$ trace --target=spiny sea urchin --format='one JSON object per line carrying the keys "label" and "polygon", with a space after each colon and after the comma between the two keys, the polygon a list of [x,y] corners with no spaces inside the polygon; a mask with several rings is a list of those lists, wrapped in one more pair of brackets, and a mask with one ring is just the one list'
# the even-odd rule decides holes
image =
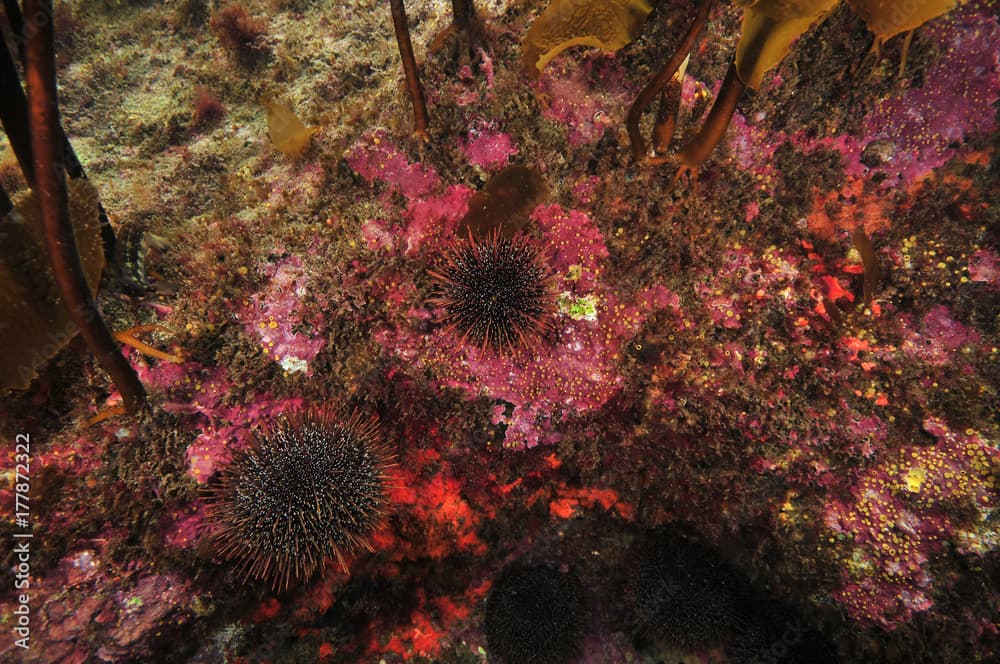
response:
{"label": "spiny sea urchin", "polygon": [[727,662],[735,664],[761,664],[765,662],[788,664],[831,664],[838,661],[835,647],[824,635],[804,620],[795,608],[753,587],[748,579],[730,565],[712,548],[688,537],[682,528],[668,526],[652,532],[638,541],[632,553],[631,578],[623,590],[637,643],[690,651],[720,647],[725,650]]}
{"label": "spiny sea urchin", "polygon": [[664,528],[636,546],[633,576],[625,589],[625,596],[637,637],[642,641],[660,642],[687,649],[716,646],[732,638],[741,623],[740,601],[748,592],[745,582],[708,547],[687,538],[678,528]]}
{"label": "spiny sea urchin", "polygon": [[579,652],[585,619],[583,587],[574,574],[561,572],[541,566],[516,563],[507,567],[494,583],[486,600],[484,625],[490,654],[506,664],[564,664],[572,660]]}
{"label": "spiny sea urchin", "polygon": [[555,299],[551,284],[552,273],[545,260],[546,252],[522,234],[507,239],[497,230],[480,239],[470,235],[468,241],[456,244],[447,254],[442,270],[429,272],[435,283],[435,294],[429,302],[446,310],[444,322],[462,334],[463,340],[498,352],[517,346],[524,347],[552,330]]}
{"label": "spiny sea urchin", "polygon": [[286,590],[293,580],[306,580],[314,574],[327,558],[335,557],[346,570],[343,553],[362,547],[371,550],[367,537],[377,525],[386,503],[387,472],[393,457],[379,435],[375,419],[366,419],[356,412],[342,421],[324,412],[309,410],[285,417],[255,437],[252,446],[238,452],[221,474],[220,482],[212,492],[210,514],[216,526],[213,537],[223,558],[234,561],[241,577],[270,579],[273,589]]}

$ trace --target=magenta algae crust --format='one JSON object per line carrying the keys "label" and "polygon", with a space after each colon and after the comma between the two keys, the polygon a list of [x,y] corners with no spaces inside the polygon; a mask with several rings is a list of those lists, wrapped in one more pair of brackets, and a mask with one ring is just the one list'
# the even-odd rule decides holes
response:
{"label": "magenta algae crust", "polygon": [[[148,411],[122,416],[123,396],[78,342],[69,341],[26,388],[0,397],[0,427],[7,442],[0,480],[6,583],[0,590],[0,619],[11,638],[27,630],[27,647],[0,641],[3,662],[280,662],[453,664],[524,658],[517,634],[536,644],[558,629],[549,660],[575,664],[737,661],[966,664],[1000,659],[1000,187],[997,170],[1000,28],[994,1],[969,0],[871,52],[872,37],[846,5],[803,34],[753,93],[744,92],[716,149],[686,182],[675,181],[669,148],[644,164],[632,154],[625,114],[649,77],[669,60],[701,2],[658,1],[638,37],[612,54],[580,44],[562,51],[532,80],[521,71],[521,42],[545,4],[500,0],[406,2],[409,27],[428,110],[426,141],[412,136],[411,110],[386,3],[243,0],[236,3],[56,2],[55,17],[61,122],[115,229],[140,228],[163,240],[143,247],[141,293],[104,279],[95,299],[111,331],[135,331],[142,344],[120,348],[148,395]],[[741,3],[713,3],[676,99],[678,139],[698,132],[725,77],[743,24]],[[526,569],[574,598],[557,617],[511,590],[510,569]],[[30,187],[8,142],[0,142],[0,187],[16,207]],[[271,142],[265,101],[307,135],[290,154]],[[1,226],[6,252],[23,240],[17,212]],[[475,34],[451,26],[454,9],[475,14]],[[31,282],[0,261],[0,282]],[[658,99],[638,126],[648,136]]]}

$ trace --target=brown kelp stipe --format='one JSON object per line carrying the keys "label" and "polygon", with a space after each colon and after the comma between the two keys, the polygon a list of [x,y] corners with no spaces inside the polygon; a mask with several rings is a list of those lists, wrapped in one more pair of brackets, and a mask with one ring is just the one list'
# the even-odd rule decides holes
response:
{"label": "brown kelp stipe", "polygon": [[452,22],[432,40],[428,47],[428,52],[435,53],[444,48],[446,44],[454,40],[457,54],[457,61],[461,64],[467,64],[470,58],[476,59],[475,50],[482,45],[484,41],[483,29],[476,16],[473,0],[451,0],[452,8]]}
{"label": "brown kelp stipe", "polygon": [[452,0],[453,20],[454,25],[458,30],[468,31],[475,28],[475,24],[476,20],[474,6],[472,0]]}
{"label": "brown kelp stipe", "polygon": [[640,133],[639,124],[642,115],[645,110],[661,91],[666,87],[693,47],[698,35],[706,22],[714,0],[703,0],[697,14],[687,32],[671,58],[655,77],[643,88],[630,108],[626,118],[626,125],[634,158],[640,162],[645,159],[647,150],[646,144]]}
{"label": "brown kelp stipe", "polygon": [[53,9],[51,0],[25,0],[24,11],[31,20],[25,26],[26,61],[25,65],[35,182],[39,197],[44,234],[56,284],[74,322],[80,330],[88,346],[108,372],[122,395],[123,403],[128,412],[136,412],[145,405],[145,391],[134,371],[122,355],[102,319],[86,282],[69,217],[69,208],[65,177],[64,140],[59,121],[55,69]]}
{"label": "brown kelp stipe", "polygon": [[429,135],[427,131],[428,117],[426,104],[422,87],[419,78],[407,21],[403,0],[390,0],[391,11],[398,48],[401,56],[407,86],[413,107],[414,121],[413,135],[424,141],[429,141]]}
{"label": "brown kelp stipe", "polygon": [[6,191],[0,186],[0,217],[5,216],[13,210],[13,203]]}
{"label": "brown kelp stipe", "polygon": [[22,64],[25,60],[24,43],[24,20],[20,8],[18,0],[3,0],[4,9],[7,15],[8,22],[15,37],[16,45],[18,49],[18,57]]}
{"label": "brown kelp stipe", "polygon": [[30,187],[34,185],[34,168],[31,149],[27,99],[23,91],[15,62],[5,43],[0,40],[0,120],[25,180]]}
{"label": "brown kelp stipe", "polygon": [[672,142],[677,122],[680,106],[683,78],[683,72],[672,77],[661,93],[659,105],[652,133],[652,148],[655,154],[660,154],[666,151]]}
{"label": "brown kelp stipe", "polygon": [[[30,141],[27,99],[21,86],[14,58],[4,43],[0,42],[0,119],[25,179],[30,187],[34,188],[34,170]],[[18,48],[17,57],[25,63],[24,44],[24,18],[16,1],[4,0],[4,10]],[[86,178],[86,173],[60,125],[59,130],[65,154],[65,166],[67,174],[73,179]],[[110,261],[115,252],[115,234],[103,206],[98,202],[101,234],[106,259]]]}
{"label": "brown kelp stipe", "polygon": [[675,182],[686,173],[695,174],[700,166],[711,154],[725,133],[742,94],[746,87],[738,75],[735,62],[729,68],[719,93],[702,127],[696,135],[687,141],[678,155],[679,167],[674,179]]}

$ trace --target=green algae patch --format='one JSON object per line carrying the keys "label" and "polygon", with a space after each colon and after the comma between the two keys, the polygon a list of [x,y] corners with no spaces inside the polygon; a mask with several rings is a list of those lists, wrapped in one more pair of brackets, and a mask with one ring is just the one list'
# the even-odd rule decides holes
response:
{"label": "green algae patch", "polygon": [[577,297],[568,292],[563,292],[557,300],[558,311],[574,320],[579,320],[596,321],[597,317],[597,297],[593,295],[588,295]]}

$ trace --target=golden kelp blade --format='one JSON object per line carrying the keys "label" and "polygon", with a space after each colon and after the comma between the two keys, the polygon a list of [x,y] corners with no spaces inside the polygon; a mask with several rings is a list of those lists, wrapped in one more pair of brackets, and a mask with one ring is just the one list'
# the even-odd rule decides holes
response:
{"label": "golden kelp blade", "polygon": [[846,0],[851,9],[863,19],[876,38],[876,43],[880,44],[900,33],[915,29],[927,21],[945,13],[959,4],[956,0],[911,0],[904,2],[897,0]]}
{"label": "golden kelp blade", "polygon": [[276,149],[290,157],[295,157],[301,154],[308,146],[316,127],[306,127],[303,123],[288,106],[271,100],[266,99],[261,101],[267,110],[268,130],[269,136]]}
{"label": "golden kelp blade", "polygon": [[736,50],[736,64],[738,76],[750,89],[758,88],[765,73],[775,66],[787,55],[795,39],[823,18],[837,6],[840,0],[761,0],[757,2],[740,2],[745,7],[741,38]]}
{"label": "golden kelp blade", "polygon": [[[47,256],[37,197],[32,193],[18,200],[14,211],[0,222],[0,235],[6,236],[0,248],[0,391],[10,388],[25,389],[40,366],[56,354],[77,333],[77,329],[59,295]],[[70,214],[75,233],[75,239],[86,279],[92,293],[96,291],[104,265],[104,250],[100,232],[99,201],[97,191],[86,179],[76,179],[67,181],[70,206]]]}
{"label": "golden kelp blade", "polygon": [[522,60],[525,73],[532,78],[536,78],[551,59],[566,48],[577,45],[593,46],[612,52],[618,50],[636,38],[646,17],[653,8],[644,0],[554,0],[532,24],[525,36],[522,46]]}

